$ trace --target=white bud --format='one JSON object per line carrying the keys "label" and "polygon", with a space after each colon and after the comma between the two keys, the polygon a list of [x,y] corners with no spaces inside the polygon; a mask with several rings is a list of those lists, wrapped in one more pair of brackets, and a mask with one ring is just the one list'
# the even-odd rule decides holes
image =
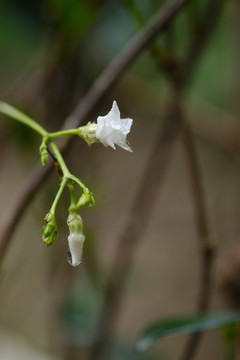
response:
{"label": "white bud", "polygon": [[71,257],[71,265],[75,267],[76,266],[80,264],[82,259],[83,243],[84,245],[85,236],[82,234],[70,234],[68,237],[69,251],[70,249]]}
{"label": "white bud", "polygon": [[71,255],[71,264],[72,266],[76,266],[80,264],[82,259],[83,246],[85,238],[82,231],[83,229],[83,223],[81,218],[79,214],[73,213],[75,214],[70,214],[68,218],[67,223],[69,227],[70,233],[68,237],[69,250]]}

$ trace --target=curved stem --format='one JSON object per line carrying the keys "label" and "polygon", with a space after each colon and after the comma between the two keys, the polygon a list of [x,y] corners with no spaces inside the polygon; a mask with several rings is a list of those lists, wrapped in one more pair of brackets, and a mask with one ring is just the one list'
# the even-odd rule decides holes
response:
{"label": "curved stem", "polygon": [[78,185],[79,185],[81,189],[82,189],[84,193],[89,193],[89,189],[79,180],[81,179],[79,179],[73,175],[72,174],[69,176],[69,180],[70,179]]}
{"label": "curved stem", "polygon": [[70,173],[58,147],[53,141],[50,141],[49,144],[60,167],[63,173],[63,176],[67,178],[69,180],[71,180],[78,185],[82,189],[84,193],[89,193],[89,189],[82,183],[80,179]]}
{"label": "curved stem", "polygon": [[63,177],[62,181],[61,181],[59,189],[53,203],[51,207],[50,212],[55,213],[56,207],[58,203],[64,189],[67,183],[67,180],[69,180],[65,177]]}
{"label": "curved stem", "polygon": [[71,175],[64,160],[58,147],[53,141],[50,141],[49,144],[58,163],[62,171],[64,177],[69,178],[71,177]]}
{"label": "curved stem", "polygon": [[8,116],[13,119],[18,121],[27,126],[31,128],[43,137],[48,137],[48,132],[40,125],[31,118],[26,115],[12,106],[4,102],[0,102],[0,112]]}

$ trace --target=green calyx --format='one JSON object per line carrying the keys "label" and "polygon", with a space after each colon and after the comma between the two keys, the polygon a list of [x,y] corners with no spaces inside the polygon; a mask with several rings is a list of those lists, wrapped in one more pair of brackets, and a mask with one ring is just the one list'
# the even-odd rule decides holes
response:
{"label": "green calyx", "polygon": [[86,126],[79,127],[77,130],[77,134],[86,141],[89,146],[94,143],[99,141],[98,140],[96,137],[97,124],[89,122]]}
{"label": "green calyx", "polygon": [[44,243],[48,246],[52,245],[55,241],[56,240],[58,231],[56,223],[54,214],[50,213],[49,213],[45,216],[44,223],[42,234],[42,238]]}
{"label": "green calyx", "polygon": [[77,203],[78,208],[86,206],[89,206],[90,207],[95,205],[95,200],[93,195],[94,194],[89,191],[90,192],[86,192],[82,194],[78,202],[78,205]]}
{"label": "green calyx", "polygon": [[83,232],[83,223],[82,219],[80,215],[77,211],[69,211],[69,216],[67,220],[67,222],[70,232],[70,234],[76,234],[74,235],[82,234]]}

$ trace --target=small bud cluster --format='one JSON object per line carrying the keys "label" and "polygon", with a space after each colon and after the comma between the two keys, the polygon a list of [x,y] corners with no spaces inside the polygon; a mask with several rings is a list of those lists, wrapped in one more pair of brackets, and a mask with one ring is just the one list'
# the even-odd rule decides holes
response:
{"label": "small bud cluster", "polygon": [[[86,189],[80,197],[78,202],[76,201],[73,182],[71,180],[68,184],[71,196],[71,203],[69,209],[69,215],[67,220],[67,224],[69,228],[68,245],[69,247],[70,257],[68,260],[71,265],[75,267],[81,263],[82,257],[83,245],[85,238],[83,231],[83,222],[81,217],[79,213],[79,209],[84,206],[91,206],[95,204],[95,201],[92,193],[87,189]],[[48,214],[45,216],[43,229],[42,236],[44,243],[48,246],[52,245],[55,241],[58,233],[57,227],[55,219],[55,212],[56,204],[59,199],[59,194],[67,183],[63,178],[62,183],[63,184],[58,193]]]}

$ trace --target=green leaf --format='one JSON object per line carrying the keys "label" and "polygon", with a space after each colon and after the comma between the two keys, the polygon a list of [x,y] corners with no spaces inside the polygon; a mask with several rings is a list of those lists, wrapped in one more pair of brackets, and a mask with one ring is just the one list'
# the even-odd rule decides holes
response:
{"label": "green leaf", "polygon": [[143,352],[147,350],[158,341],[166,337],[172,337],[184,334],[207,330],[215,329],[223,326],[235,323],[240,321],[240,312],[226,312],[228,313],[193,315],[181,316],[170,318],[165,319],[155,323],[146,328],[140,337],[138,341],[136,346],[138,351]]}

